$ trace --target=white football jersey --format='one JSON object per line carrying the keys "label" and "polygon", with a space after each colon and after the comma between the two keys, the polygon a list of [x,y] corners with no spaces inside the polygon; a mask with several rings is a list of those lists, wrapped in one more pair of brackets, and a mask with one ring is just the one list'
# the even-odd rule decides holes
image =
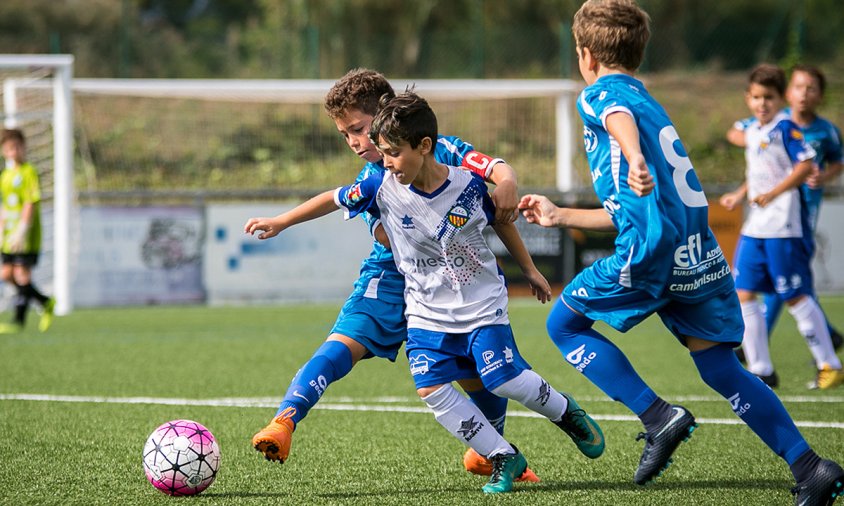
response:
{"label": "white football jersey", "polygon": [[507,308],[507,290],[494,255],[484,239],[483,229],[493,221],[494,209],[484,182],[478,175],[449,166],[447,181],[432,194],[422,193],[411,185],[402,185],[388,172],[379,177],[372,176],[351,186],[340,188],[335,197],[336,202],[346,208],[350,218],[360,212],[368,211],[379,218],[387,233],[398,269],[405,277],[405,298],[408,327],[452,333],[465,333],[482,326],[509,323]]}
{"label": "white football jersey", "polygon": [[[803,135],[798,126],[791,121],[786,112],[781,112],[770,122],[762,126],[755,118],[748,124],[745,130],[746,145],[745,156],[747,165],[746,174],[749,201],[757,196],[771,191],[792,172],[797,163],[814,158],[816,152],[803,140]],[[804,207],[799,189],[792,188],[777,197],[765,207],[751,205],[741,233],[746,236],[757,238],[798,238],[803,236],[803,223]]]}

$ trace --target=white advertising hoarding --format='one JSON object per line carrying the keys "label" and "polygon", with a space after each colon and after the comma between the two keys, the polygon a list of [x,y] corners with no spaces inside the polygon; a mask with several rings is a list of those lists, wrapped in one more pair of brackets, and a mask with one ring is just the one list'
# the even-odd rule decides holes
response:
{"label": "white advertising hoarding", "polygon": [[337,211],[319,219],[291,227],[272,239],[260,240],[244,233],[244,224],[250,217],[274,216],[293,208],[293,204],[271,205],[241,205],[209,204],[206,208],[206,241],[203,265],[207,301],[211,304],[238,303],[252,301],[343,301],[351,291],[362,262],[371,250],[372,240],[364,223],[359,219],[344,221],[342,212]]}

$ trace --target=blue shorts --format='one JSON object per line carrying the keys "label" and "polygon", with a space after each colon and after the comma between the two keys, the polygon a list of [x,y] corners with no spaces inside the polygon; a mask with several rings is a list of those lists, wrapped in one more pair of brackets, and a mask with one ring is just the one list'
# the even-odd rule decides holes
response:
{"label": "blue shorts", "polygon": [[406,349],[411,373],[417,389],[430,386],[449,383],[456,380],[480,377],[487,390],[491,390],[516,377],[523,371],[530,368],[529,364],[522,358],[515,343],[511,327],[507,325],[488,325],[467,333],[446,333],[413,328],[409,329]]}
{"label": "blue shorts", "polygon": [[593,320],[601,320],[623,333],[640,323],[652,314],[657,313],[667,328],[685,345],[685,335],[716,342],[733,343],[741,343],[744,332],[744,324],[738,299],[735,290],[730,287],[716,294],[695,302],[678,301],[667,297],[655,298],[646,292],[613,284],[601,286],[589,284],[593,277],[578,275],[566,288],[561,296],[566,305]]}
{"label": "blue shorts", "polygon": [[813,280],[811,270],[811,252],[806,241],[801,238],[782,238],[760,239],[741,235],[737,246],[734,264],[734,271],[736,288],[753,292],[776,293],[785,301],[791,300],[801,295],[811,295],[813,291]]}
{"label": "blue shorts", "polygon": [[369,351],[364,358],[369,358],[376,356],[394,361],[402,344],[407,338],[407,324],[404,314],[405,304],[394,304],[375,299],[354,295],[349,297],[340,312],[331,332],[343,335],[357,341]]}

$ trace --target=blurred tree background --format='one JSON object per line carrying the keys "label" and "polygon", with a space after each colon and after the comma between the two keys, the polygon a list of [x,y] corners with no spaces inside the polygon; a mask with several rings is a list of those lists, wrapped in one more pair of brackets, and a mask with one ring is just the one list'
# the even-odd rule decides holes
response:
{"label": "blurred tree background", "polygon": [[[571,78],[580,82],[569,24],[580,0],[134,0],[3,0],[0,4],[0,53],[69,53],[75,56],[75,77],[170,78],[337,79],[352,67],[372,67],[395,79],[502,78]],[[761,60],[789,66],[797,61],[820,65],[830,80],[822,113],[841,126],[844,122],[844,9],[839,0],[638,0],[652,18],[652,38],[641,70],[646,84],[671,115],[707,187],[729,187],[741,178],[744,163],[741,150],[728,146],[723,136],[733,121],[748,114],[742,100],[746,71]],[[168,111],[154,111],[147,101],[125,100],[98,105],[79,97],[75,106],[80,163],[87,173],[79,188],[122,191],[143,188],[186,188],[219,189],[242,187],[245,180],[261,188],[317,188],[345,182],[345,170],[360,163],[348,151],[318,106],[295,113],[279,108],[237,106],[233,112],[211,110],[222,105],[185,103]],[[527,187],[553,187],[553,169],[548,179],[531,179],[534,164],[552,166],[553,145],[535,159],[517,160],[522,144],[511,142],[523,130],[510,125],[478,148],[514,160]],[[203,133],[196,142],[177,137],[199,123],[211,125],[210,116],[239,119]],[[534,103],[526,100],[522,117],[541,117],[528,108]],[[475,131],[450,132],[481,142]],[[574,164],[586,168],[581,149]],[[168,114],[179,118],[166,126],[164,120]],[[328,172],[326,165],[338,166],[337,172]],[[474,123],[491,123],[469,116]]]}
{"label": "blurred tree background", "polygon": [[[0,3],[0,45],[5,53],[74,53],[77,77],[207,78],[335,78],[354,66],[372,66],[392,76],[407,78],[451,78],[568,77],[575,71],[569,21],[581,2],[572,0],[417,0],[410,2],[371,0],[6,0]],[[641,5],[651,14],[654,32],[643,71],[655,72],[681,68],[745,69],[762,60],[786,63],[797,60],[841,66],[844,53],[844,10],[838,0],[641,0]]]}

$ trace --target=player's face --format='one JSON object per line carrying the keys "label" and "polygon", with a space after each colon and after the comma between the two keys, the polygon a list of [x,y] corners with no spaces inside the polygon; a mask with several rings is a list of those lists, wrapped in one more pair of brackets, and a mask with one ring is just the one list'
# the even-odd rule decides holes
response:
{"label": "player's face", "polygon": [[25,151],[24,146],[16,140],[7,140],[2,146],[2,154],[4,159],[9,160],[14,160],[16,164],[20,164],[24,162]]}
{"label": "player's face", "polygon": [[795,71],[792,76],[786,94],[787,99],[791,109],[800,114],[804,113],[813,114],[819,105],[822,99],[822,95],[819,84],[815,78],[807,72],[799,71]]}
{"label": "player's face", "polygon": [[386,142],[383,137],[379,137],[379,142],[378,149],[383,159],[384,166],[391,172],[399,183],[403,185],[408,185],[414,182],[423,166],[424,158],[421,152],[421,145],[415,149],[410,147],[409,143],[405,142],[398,146],[393,146]]}
{"label": "player's face", "polygon": [[753,116],[763,124],[770,122],[783,106],[783,98],[775,88],[752,82],[745,95],[746,102]]}
{"label": "player's face", "polygon": [[344,138],[348,146],[360,157],[367,161],[376,163],[382,159],[375,146],[368,137],[370,127],[373,117],[357,109],[352,109],[342,116],[334,120],[337,128],[340,133]]}

